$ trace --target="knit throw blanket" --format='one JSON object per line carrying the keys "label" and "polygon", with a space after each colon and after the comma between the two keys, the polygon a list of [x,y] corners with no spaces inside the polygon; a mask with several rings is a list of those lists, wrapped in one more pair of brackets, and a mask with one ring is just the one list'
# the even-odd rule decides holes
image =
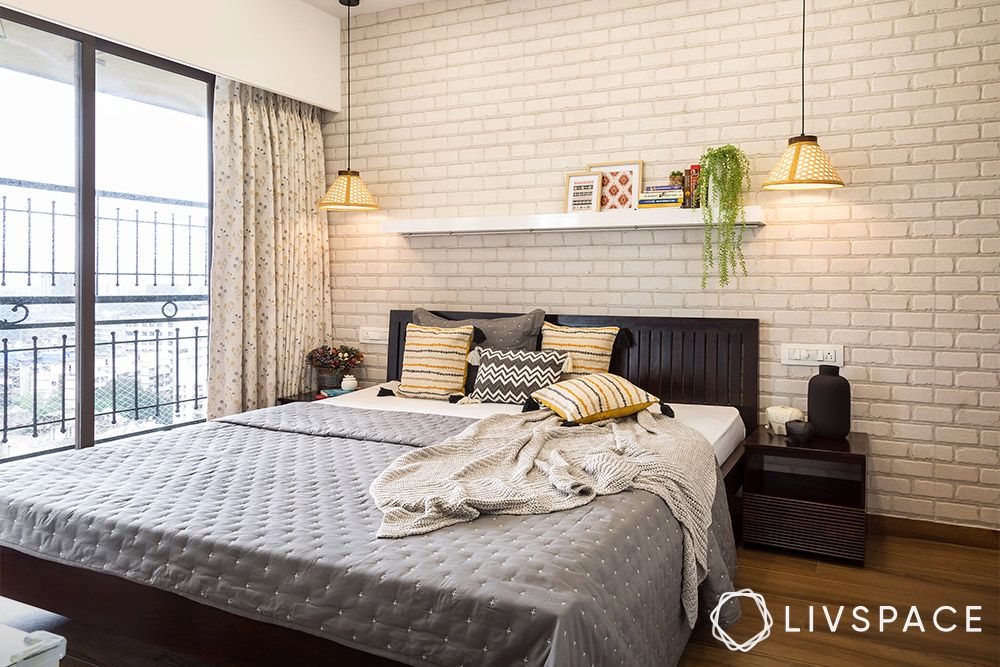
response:
{"label": "knit throw blanket", "polygon": [[666,503],[683,530],[683,571],[682,601],[689,625],[693,627],[697,618],[698,586],[707,573],[707,548],[718,470],[712,447],[700,433],[678,421],[645,411],[629,417],[575,427],[561,427],[561,419],[548,409],[514,415],[495,415],[478,422],[440,444],[413,450],[400,456],[372,482],[369,491],[384,516],[377,534],[379,538],[398,538],[427,533],[453,524],[475,520],[480,514],[544,514],[580,507],[597,497],[634,489],[652,492]]}

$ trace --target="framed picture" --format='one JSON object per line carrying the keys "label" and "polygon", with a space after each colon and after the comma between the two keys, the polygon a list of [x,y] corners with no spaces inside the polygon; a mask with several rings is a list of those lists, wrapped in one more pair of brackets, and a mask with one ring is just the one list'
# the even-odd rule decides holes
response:
{"label": "framed picture", "polygon": [[566,175],[566,187],[564,203],[566,212],[599,211],[601,184],[601,174],[588,171],[589,172],[574,172]]}
{"label": "framed picture", "polygon": [[592,172],[601,174],[601,178],[599,210],[630,209],[637,208],[642,187],[643,169],[642,160],[624,163],[605,163],[588,165],[588,169]]}

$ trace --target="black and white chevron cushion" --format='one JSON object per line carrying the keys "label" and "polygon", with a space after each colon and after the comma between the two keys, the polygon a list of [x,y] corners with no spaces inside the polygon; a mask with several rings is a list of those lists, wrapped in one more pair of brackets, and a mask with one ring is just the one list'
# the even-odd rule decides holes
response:
{"label": "black and white chevron cushion", "polygon": [[532,393],[549,386],[558,381],[567,360],[566,353],[552,350],[540,351],[482,349],[480,355],[480,363],[471,397],[482,402],[518,404],[523,404]]}

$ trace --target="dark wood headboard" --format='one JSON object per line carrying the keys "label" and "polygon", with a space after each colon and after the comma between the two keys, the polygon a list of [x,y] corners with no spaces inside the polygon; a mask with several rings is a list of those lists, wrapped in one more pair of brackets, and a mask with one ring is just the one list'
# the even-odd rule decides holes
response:
{"label": "dark wood headboard", "polygon": [[[757,427],[759,386],[759,320],[728,318],[689,318],[589,315],[560,315],[548,314],[545,321],[566,326],[620,326],[623,330],[616,340],[609,371],[620,375],[664,400],[670,402],[733,406],[739,410],[748,432]],[[387,380],[400,380],[406,325],[411,322],[412,311],[392,310],[390,316]],[[433,312],[437,315],[450,320],[507,317],[515,313]]]}

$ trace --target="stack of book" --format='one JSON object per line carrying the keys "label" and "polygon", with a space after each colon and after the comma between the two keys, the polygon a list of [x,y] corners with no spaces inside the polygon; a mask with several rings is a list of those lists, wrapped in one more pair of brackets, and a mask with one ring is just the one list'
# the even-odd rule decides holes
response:
{"label": "stack of book", "polygon": [[342,389],[323,389],[318,391],[316,398],[317,399],[329,398],[349,393],[354,390]]}
{"label": "stack of book", "polygon": [[698,193],[698,183],[700,176],[700,165],[696,164],[690,166],[690,168],[684,171],[685,196],[683,204],[685,208],[700,208],[700,203]]}
{"label": "stack of book", "polygon": [[684,201],[684,189],[682,185],[672,185],[668,183],[653,183],[645,186],[639,198],[638,207],[640,209],[656,208],[681,207]]}

